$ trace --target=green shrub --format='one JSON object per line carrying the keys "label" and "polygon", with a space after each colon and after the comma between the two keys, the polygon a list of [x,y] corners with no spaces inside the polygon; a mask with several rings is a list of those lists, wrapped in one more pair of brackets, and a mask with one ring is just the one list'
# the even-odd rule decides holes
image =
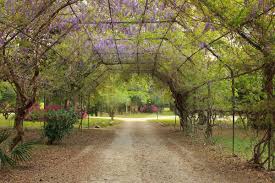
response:
{"label": "green shrub", "polygon": [[69,133],[73,128],[73,126],[78,120],[77,114],[73,111],[71,110],[67,111],[62,109],[62,110],[53,111],[49,111],[47,114],[47,122],[44,128],[44,135],[46,136],[48,140],[48,144],[52,144],[56,141],[61,141],[65,135]]}

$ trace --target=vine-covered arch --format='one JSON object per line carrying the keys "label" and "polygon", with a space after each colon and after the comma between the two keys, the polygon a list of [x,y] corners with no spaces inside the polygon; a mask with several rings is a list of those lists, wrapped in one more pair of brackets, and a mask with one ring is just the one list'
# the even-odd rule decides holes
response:
{"label": "vine-covered arch", "polygon": [[[198,111],[188,104],[188,100],[197,91],[207,87],[210,92],[211,84],[225,80],[232,80],[232,98],[235,94],[234,87],[234,78],[257,72],[261,72],[267,100],[262,111],[271,116],[267,134],[255,149],[254,161],[258,163],[264,163],[272,157],[260,162],[259,157],[261,144],[272,146],[270,142],[274,133],[274,99],[274,75],[275,71],[274,56],[274,0],[233,1],[199,0],[97,0],[93,1],[85,0],[16,1],[10,0],[1,0],[0,5],[0,29],[1,69],[0,78],[13,84],[17,94],[16,125],[18,135],[14,140],[14,145],[22,140],[23,132],[22,123],[30,108],[34,103],[41,87],[61,88],[69,94],[85,88],[85,83],[92,83],[90,88],[96,88],[105,74],[120,72],[146,73],[156,77],[169,87],[173,95],[181,120],[182,127],[187,128],[188,122],[188,115]],[[212,112],[210,102],[206,103],[201,109],[208,112],[208,123]],[[52,85],[53,81],[64,79],[64,83],[57,86]],[[237,108],[233,97],[232,105],[233,117]],[[62,71],[56,69],[62,67]]]}

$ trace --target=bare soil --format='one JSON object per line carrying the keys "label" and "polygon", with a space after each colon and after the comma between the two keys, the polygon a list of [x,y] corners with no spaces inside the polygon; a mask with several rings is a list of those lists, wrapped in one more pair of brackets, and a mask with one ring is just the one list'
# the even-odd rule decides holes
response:
{"label": "bare soil", "polygon": [[[61,144],[52,146],[40,145],[35,148],[33,152],[33,157],[31,161],[24,164],[24,166],[19,166],[14,169],[0,170],[0,182],[10,183],[27,182],[25,183],[40,182],[60,183],[63,182],[75,183],[104,182],[158,182],[187,182],[185,183],[194,182],[224,182],[249,183],[272,182],[271,174],[263,170],[256,170],[240,159],[223,153],[222,151],[214,146],[204,145],[202,142],[186,136],[170,127],[164,127],[156,123],[141,122],[131,122],[122,122],[119,126],[103,129],[93,129],[80,131],[76,131],[65,139]],[[27,139],[37,138],[40,135],[38,131],[32,130],[26,132]]]}

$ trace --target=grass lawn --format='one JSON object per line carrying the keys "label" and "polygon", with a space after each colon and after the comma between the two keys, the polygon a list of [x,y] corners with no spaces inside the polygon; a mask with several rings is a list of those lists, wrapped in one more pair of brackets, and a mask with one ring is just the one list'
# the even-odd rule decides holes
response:
{"label": "grass lawn", "polygon": [[[235,154],[236,154],[245,158],[248,159],[252,157],[252,148],[255,141],[248,137],[242,137],[242,135],[240,135],[236,134],[235,139]],[[221,145],[225,150],[226,151],[231,153],[232,151],[232,145],[233,143],[232,139],[232,135],[227,135],[227,133],[226,132],[222,132],[219,134],[214,134],[212,139],[215,144],[217,145]],[[222,129],[226,131],[229,130],[232,131],[231,129]]]}
{"label": "grass lawn", "polygon": [[[115,118],[113,122],[110,118],[98,118],[90,117],[89,121],[88,119],[83,119],[82,123],[83,127],[83,128],[87,128],[89,127],[91,128],[97,126],[102,127],[106,127],[115,125],[119,123],[120,121],[121,120],[116,120]],[[79,123],[75,125],[75,127],[79,127],[80,121],[79,122]]]}
{"label": "grass lawn", "polygon": [[[172,119],[152,119],[147,121],[152,122],[154,122],[163,124],[168,126],[172,126],[175,125],[175,119],[173,118],[174,119],[170,118]],[[179,126],[179,119],[177,116],[176,122],[176,126]]]}
{"label": "grass lawn", "polygon": [[[14,124],[14,117],[13,115],[9,115],[11,116],[7,119],[6,119],[2,116],[0,116],[0,127],[5,128],[12,128]],[[39,128],[43,127],[44,123],[43,125],[43,122],[37,121],[24,121],[24,127],[29,128]]]}
{"label": "grass lawn", "polygon": [[[246,159],[251,159],[252,157],[252,153],[254,145],[258,142],[263,135],[263,132],[259,132],[258,137],[255,132],[251,130],[248,130],[237,128],[235,130],[235,154],[242,157]],[[224,148],[224,150],[231,153],[232,151],[232,128],[228,128],[224,129],[214,129],[213,132],[213,142],[215,142],[215,144],[220,145]]]}
{"label": "grass lawn", "polygon": [[[236,125],[235,134],[235,154],[246,159],[250,159],[252,157],[252,153],[253,147],[255,144],[263,134],[259,132],[259,137],[257,137],[255,133],[251,130],[246,130],[241,128],[240,129],[241,125]],[[231,153],[232,151],[232,128],[227,128],[221,127],[223,128],[217,127],[219,128],[213,128],[213,135],[212,140],[217,146],[221,146],[226,152]],[[172,126],[175,124],[175,120],[173,119],[153,119],[147,121],[153,122],[157,122],[168,126]],[[230,126],[230,121],[228,120],[223,121],[219,120],[218,124],[222,126]],[[179,120],[177,117],[176,124],[176,126],[179,126]]]}
{"label": "grass lawn", "polygon": [[132,113],[130,114],[124,114],[120,115],[120,114],[115,115],[115,117],[124,118],[153,118],[155,117],[156,119],[157,115],[156,113]]}
{"label": "grass lawn", "polygon": [[160,115],[167,116],[174,116],[176,114],[172,111],[164,111],[160,113]]}
{"label": "grass lawn", "polygon": [[158,114],[156,113],[133,113],[129,114],[131,113],[125,114],[116,114],[115,117],[126,118],[157,118],[157,115],[162,116],[174,116],[174,113],[170,111],[165,111]]}
{"label": "grass lawn", "polygon": [[[105,118],[95,118],[91,117],[89,120],[89,125],[91,128],[95,126],[106,127],[114,125],[119,123],[119,120],[114,120],[112,123],[111,119]],[[2,116],[0,116],[0,128],[12,128],[14,124],[14,117],[12,116],[9,117],[9,119],[6,119]],[[44,124],[43,122],[39,121],[24,121],[24,127],[27,128],[43,128]],[[88,126],[88,119],[83,119],[83,128],[87,128]],[[79,126],[79,124],[75,124],[75,128],[78,128]],[[80,123],[80,120],[79,121]]]}

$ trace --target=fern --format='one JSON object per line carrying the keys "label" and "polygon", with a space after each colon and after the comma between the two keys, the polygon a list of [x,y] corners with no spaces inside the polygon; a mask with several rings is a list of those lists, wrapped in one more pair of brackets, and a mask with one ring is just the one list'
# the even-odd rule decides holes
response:
{"label": "fern", "polygon": [[6,147],[8,143],[5,143],[9,138],[11,134],[10,132],[6,130],[2,130],[1,132],[0,130],[0,167],[1,169],[1,166],[8,166],[6,165],[14,166],[16,165],[18,161],[25,161],[30,160],[31,156],[31,152],[30,152],[33,146],[36,142],[28,142],[21,144],[18,145],[10,152],[4,150],[8,148]]}
{"label": "fern", "polygon": [[0,130],[0,144],[1,144],[9,138],[10,134],[11,133],[6,130],[2,130],[1,132]]}
{"label": "fern", "polygon": [[11,157],[13,160],[20,161],[25,161],[30,160],[31,157],[31,153],[30,152],[33,147],[33,144],[34,146],[35,142],[25,142],[27,143],[20,144],[15,147],[12,151],[11,153]]}
{"label": "fern", "polygon": [[16,161],[14,160],[5,153],[0,149],[0,158],[1,162],[0,165],[3,166],[10,165],[11,166],[15,166],[16,165]]}

